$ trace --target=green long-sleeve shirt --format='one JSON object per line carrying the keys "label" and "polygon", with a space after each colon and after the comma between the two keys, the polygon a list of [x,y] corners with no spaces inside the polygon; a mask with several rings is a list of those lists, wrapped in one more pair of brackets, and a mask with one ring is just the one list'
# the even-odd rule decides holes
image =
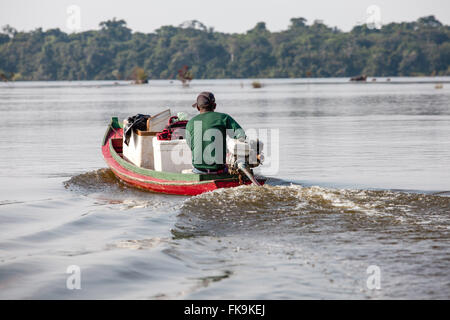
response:
{"label": "green long-sleeve shirt", "polygon": [[194,167],[201,169],[218,170],[222,168],[225,163],[226,153],[226,136],[237,139],[245,137],[245,132],[237,122],[229,115],[222,113],[210,111],[211,112],[200,113],[188,122],[186,128],[186,135],[187,141],[192,151],[192,162]]}

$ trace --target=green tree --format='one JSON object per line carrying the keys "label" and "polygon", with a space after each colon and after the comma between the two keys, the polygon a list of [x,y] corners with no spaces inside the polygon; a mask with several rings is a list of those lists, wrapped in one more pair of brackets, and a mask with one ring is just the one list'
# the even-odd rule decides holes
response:
{"label": "green tree", "polygon": [[0,36],[0,69],[7,78],[13,80],[17,74],[23,80],[65,80],[120,79],[127,78],[136,66],[140,66],[152,79],[175,79],[180,69],[186,64],[196,79],[209,78],[313,77],[348,77],[362,74],[377,76],[450,75],[450,27],[439,22],[434,16],[427,16],[411,22],[392,23],[385,25],[379,30],[369,28],[365,25],[356,26],[348,33],[329,27],[319,20],[310,24],[302,17],[291,18],[289,29],[278,32],[270,32],[264,22],[257,23],[253,29],[241,34],[230,34],[217,32],[198,21],[189,21],[179,27],[163,26],[153,33],[132,32],[124,20],[114,19],[99,23],[100,29],[68,34],[58,29],[43,30],[39,28],[29,32],[20,32],[8,25],[3,27]]}

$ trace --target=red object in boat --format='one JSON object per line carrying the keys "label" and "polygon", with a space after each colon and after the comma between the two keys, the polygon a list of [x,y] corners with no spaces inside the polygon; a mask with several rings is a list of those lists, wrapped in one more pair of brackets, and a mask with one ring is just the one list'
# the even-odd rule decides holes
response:
{"label": "red object in boat", "polygon": [[[105,161],[117,178],[129,185],[149,191],[161,193],[183,195],[196,195],[221,188],[225,188],[236,187],[240,185],[239,176],[227,174],[222,175],[202,174],[189,174],[166,172],[157,171],[136,166],[132,163],[124,159],[122,154],[123,134],[123,130],[117,118],[113,117],[107,129],[102,144],[102,151]],[[267,180],[264,178],[256,178],[261,185]],[[243,182],[243,184],[252,184],[245,176]]]}
{"label": "red object in boat", "polygon": [[179,121],[177,116],[173,116],[168,119],[168,124],[165,129],[161,132],[157,134],[157,139],[160,140],[171,140],[174,138],[176,139],[185,138],[180,135],[179,131],[180,129],[185,130],[186,126],[188,122],[187,120],[183,120]]}

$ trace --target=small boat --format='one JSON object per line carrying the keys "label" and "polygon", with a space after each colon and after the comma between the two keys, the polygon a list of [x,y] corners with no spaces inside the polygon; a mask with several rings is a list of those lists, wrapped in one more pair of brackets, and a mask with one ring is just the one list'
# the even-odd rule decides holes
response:
{"label": "small boat", "polygon": [[365,75],[361,75],[359,76],[353,77],[349,80],[352,81],[361,82],[365,82],[367,80],[367,76]]}
{"label": "small boat", "polygon": [[[128,185],[149,191],[159,193],[182,195],[187,195],[191,196],[214,190],[221,188],[229,188],[236,187],[243,184],[249,184],[253,183],[244,175],[232,174],[201,174],[174,172],[168,172],[152,170],[147,168],[140,167],[127,160],[123,155],[123,126],[119,121],[117,117],[113,117],[105,133],[102,144],[102,152],[106,162],[116,177]],[[258,177],[256,179],[261,185],[265,183],[266,179]]]}

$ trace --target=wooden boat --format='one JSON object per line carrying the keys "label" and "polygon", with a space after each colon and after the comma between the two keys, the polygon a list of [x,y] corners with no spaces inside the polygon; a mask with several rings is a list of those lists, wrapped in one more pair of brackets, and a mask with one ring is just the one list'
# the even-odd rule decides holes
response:
{"label": "wooden boat", "polygon": [[[107,164],[117,178],[129,185],[145,190],[159,193],[183,195],[196,195],[221,188],[227,188],[236,187],[241,184],[238,175],[224,174],[225,175],[209,174],[203,174],[164,172],[139,167],[124,159],[122,152],[123,142],[123,128],[116,117],[113,117],[106,131],[102,145],[102,153]],[[247,178],[243,177],[242,184],[252,184]],[[261,185],[267,180],[263,178],[256,178]]]}

